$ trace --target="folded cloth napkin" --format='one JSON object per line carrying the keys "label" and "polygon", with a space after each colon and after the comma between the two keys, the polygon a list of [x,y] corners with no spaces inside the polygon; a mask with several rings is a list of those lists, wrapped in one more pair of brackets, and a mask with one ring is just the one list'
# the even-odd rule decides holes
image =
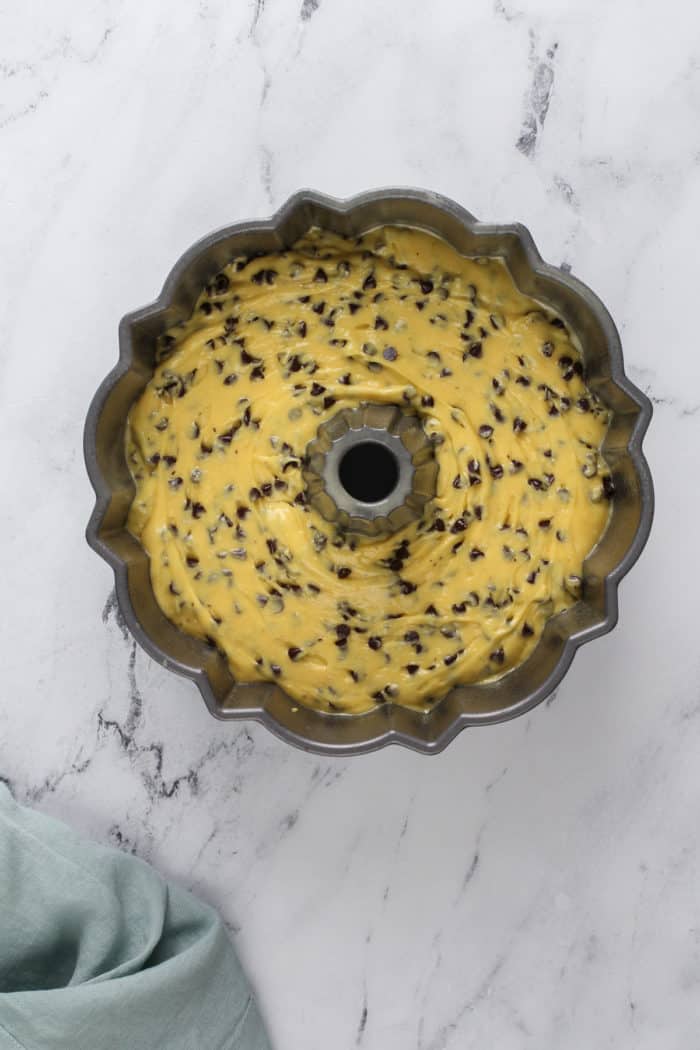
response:
{"label": "folded cloth napkin", "polygon": [[16,804],[4,784],[0,784],[0,1050],[248,1050],[269,1050],[269,1044],[248,984],[217,912],[185,891],[165,882],[152,868],[135,857],[84,841],[62,824]]}

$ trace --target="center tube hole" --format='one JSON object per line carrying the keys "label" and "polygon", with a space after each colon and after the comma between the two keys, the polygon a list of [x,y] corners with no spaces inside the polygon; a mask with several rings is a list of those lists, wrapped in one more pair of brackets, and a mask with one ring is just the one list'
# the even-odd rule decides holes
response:
{"label": "center tube hole", "polygon": [[396,487],[399,477],[399,465],[395,454],[377,441],[363,441],[352,446],[342,457],[339,464],[339,479],[347,493],[355,500],[365,503],[377,503],[387,498]]}

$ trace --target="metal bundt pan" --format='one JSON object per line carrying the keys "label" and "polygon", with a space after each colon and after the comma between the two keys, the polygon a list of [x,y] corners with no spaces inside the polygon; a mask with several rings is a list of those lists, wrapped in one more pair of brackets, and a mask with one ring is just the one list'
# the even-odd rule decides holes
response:
{"label": "metal bundt pan", "polygon": [[[520,225],[485,225],[448,198],[418,190],[383,190],[340,201],[306,190],[295,195],[269,220],[239,223],[197,241],[174,265],[156,302],[127,316],[120,322],[120,361],[98,389],[87,415],[84,439],[86,465],[97,499],[87,530],[87,541],[114,569],[118,604],[136,640],[157,662],[195,682],[212,714],[221,719],[256,719],[287,741],[308,750],[329,754],[362,753],[396,742],[426,753],[441,751],[464,727],[500,722],[528,711],[557,689],[579,646],[611,630],[618,619],[618,584],[640,555],[648,536],[653,516],[653,486],[641,446],[652,412],[650,401],[625,377],[619,336],[609,313],[593,292],[569,274],[543,262],[527,229]],[[134,491],[124,454],[124,429],[128,411],[153,373],[156,336],[191,314],[196,299],[205,283],[236,255],[285,249],[314,225],[351,237],[385,223],[407,226],[439,234],[464,256],[502,256],[522,292],[547,304],[562,317],[581,342],[589,385],[612,411],[612,420],[603,450],[616,484],[611,520],[603,539],[585,563],[583,599],[549,621],[540,642],[528,660],[495,682],[456,687],[426,715],[387,703],[363,715],[329,714],[308,709],[292,701],[278,685],[262,683],[237,684],[219,653],[179,631],[160,611],[151,588],[147,555],[125,526]]]}

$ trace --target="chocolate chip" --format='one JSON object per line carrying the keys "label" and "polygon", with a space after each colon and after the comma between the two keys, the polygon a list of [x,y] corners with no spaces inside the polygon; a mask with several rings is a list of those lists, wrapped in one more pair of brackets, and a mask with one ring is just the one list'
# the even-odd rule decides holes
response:
{"label": "chocolate chip", "polygon": [[199,564],[199,558],[194,555],[186,555],[186,563],[188,567],[192,568]]}
{"label": "chocolate chip", "polygon": [[439,614],[434,604],[431,603],[426,607],[425,612],[427,615],[438,616]]}
{"label": "chocolate chip", "polygon": [[449,666],[455,663],[460,653],[454,653],[447,656],[443,659],[443,663],[447,666]]}
{"label": "chocolate chip", "polygon": [[521,630],[521,635],[526,638],[528,637],[532,637],[535,633],[533,628],[528,624],[524,623]]}
{"label": "chocolate chip", "polygon": [[421,397],[421,402],[422,406],[427,407],[432,407],[434,404],[434,399],[431,395],[427,394]]}
{"label": "chocolate chip", "polygon": [[364,280],[362,286],[363,290],[367,290],[376,288],[376,279],[373,272],[370,272]]}
{"label": "chocolate chip", "polygon": [[551,357],[554,349],[554,345],[551,341],[546,341],[542,344],[541,351],[545,357]]}
{"label": "chocolate chip", "polygon": [[377,315],[375,319],[374,326],[375,330],[388,330],[389,325],[387,321],[381,316]]}
{"label": "chocolate chip", "polygon": [[191,509],[192,515],[195,519],[199,518],[206,512],[206,508],[202,503],[198,502],[194,502]]}
{"label": "chocolate chip", "polygon": [[406,580],[399,580],[399,587],[402,594],[406,595],[414,592],[417,590],[417,586],[418,585]]}
{"label": "chocolate chip", "polygon": [[469,555],[471,561],[474,561],[480,558],[486,557],[484,551],[477,547],[475,547],[470,550]]}
{"label": "chocolate chip", "polygon": [[249,491],[249,498],[253,501],[258,501],[261,497],[261,493],[260,489],[256,487],[252,487]]}
{"label": "chocolate chip", "polygon": [[602,478],[603,491],[606,499],[612,499],[616,491],[615,485],[611,476],[605,474]]}
{"label": "chocolate chip", "polygon": [[380,637],[376,636],[370,636],[367,643],[370,649],[375,650],[379,650],[382,646],[382,641]]}
{"label": "chocolate chip", "polygon": [[288,654],[289,658],[293,661],[297,659],[301,655],[302,651],[300,647],[294,646],[288,647]]}
{"label": "chocolate chip", "polygon": [[538,525],[542,529],[548,529],[551,524],[551,518],[539,519]]}
{"label": "chocolate chip", "polygon": [[490,654],[490,659],[494,662],[500,665],[504,664],[505,658],[505,653],[503,647],[501,646]]}
{"label": "chocolate chip", "polygon": [[516,416],[513,421],[513,431],[516,433],[520,433],[524,432],[527,428],[527,424],[525,420],[518,416]]}
{"label": "chocolate chip", "polygon": [[384,349],[382,353],[384,358],[389,361],[394,361],[398,355],[396,350],[393,346],[389,346]]}
{"label": "chocolate chip", "polygon": [[313,278],[314,282],[327,283],[328,278],[325,271],[321,266],[316,271]]}
{"label": "chocolate chip", "polygon": [[412,676],[416,674],[419,669],[419,665],[414,663],[406,665],[406,670],[408,674]]}
{"label": "chocolate chip", "polygon": [[528,484],[534,489],[538,491],[542,490],[544,487],[542,481],[538,478],[532,477],[528,479]]}
{"label": "chocolate chip", "polygon": [[482,348],[482,343],[477,341],[471,344],[466,353],[470,356],[474,358],[481,358],[483,353]]}
{"label": "chocolate chip", "polygon": [[504,473],[504,469],[502,465],[498,464],[494,464],[489,466],[491,476],[495,479],[499,479],[503,477]]}
{"label": "chocolate chip", "polygon": [[419,635],[418,631],[414,630],[408,630],[404,635],[404,640],[409,643],[414,643],[419,641]]}
{"label": "chocolate chip", "polygon": [[335,626],[336,635],[340,638],[347,638],[349,635],[351,630],[350,626],[346,623],[340,623]]}
{"label": "chocolate chip", "polygon": [[467,527],[467,523],[464,517],[459,516],[453,523],[450,529],[451,533],[456,534],[465,531]]}
{"label": "chocolate chip", "polygon": [[479,434],[482,438],[487,439],[492,436],[494,431],[492,426],[486,424],[482,424],[479,428]]}
{"label": "chocolate chip", "polygon": [[434,290],[434,285],[432,280],[425,278],[419,280],[419,282],[422,293],[426,295],[430,294]]}
{"label": "chocolate chip", "polygon": [[344,579],[348,578],[351,574],[352,570],[348,567],[342,567],[337,570],[337,574],[340,579]]}
{"label": "chocolate chip", "polygon": [[319,383],[314,381],[311,387],[310,392],[312,396],[319,396],[325,392],[326,387]]}

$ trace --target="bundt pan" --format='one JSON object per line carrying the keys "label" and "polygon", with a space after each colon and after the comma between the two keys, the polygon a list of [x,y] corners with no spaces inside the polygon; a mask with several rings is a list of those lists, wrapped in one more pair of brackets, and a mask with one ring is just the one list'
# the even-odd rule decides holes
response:
{"label": "bundt pan", "polygon": [[[119,328],[120,361],[98,389],[87,415],[84,456],[97,499],[87,530],[88,543],[114,568],[118,604],[135,638],[154,660],[195,682],[212,714],[221,719],[256,719],[285,740],[310,751],[331,754],[362,753],[396,742],[425,753],[438,752],[465,727],[496,723],[527,712],[557,689],[579,646],[611,630],[618,619],[618,584],[640,555],[648,536],[653,516],[653,487],[641,446],[652,412],[650,401],[625,377],[619,336],[610,315],[595,294],[573,276],[543,262],[528,231],[522,225],[484,225],[450,199],[418,190],[383,190],[340,201],[306,190],[295,195],[269,220],[240,223],[209,235],[190,248],[174,265],[156,302],[124,317]],[[494,682],[456,687],[426,715],[388,702],[364,714],[323,713],[295,703],[274,683],[236,683],[219,652],[179,631],[160,611],[151,587],[147,554],[125,526],[134,491],[124,453],[125,422],[130,408],[152,375],[157,335],[191,314],[196,298],[207,281],[235,256],[285,249],[314,225],[351,237],[386,223],[418,228],[442,237],[464,256],[502,256],[521,291],[551,307],[563,318],[581,343],[588,383],[613,413],[603,452],[615,481],[611,521],[601,541],[585,563],[582,600],[550,620],[540,642],[528,660]]]}

